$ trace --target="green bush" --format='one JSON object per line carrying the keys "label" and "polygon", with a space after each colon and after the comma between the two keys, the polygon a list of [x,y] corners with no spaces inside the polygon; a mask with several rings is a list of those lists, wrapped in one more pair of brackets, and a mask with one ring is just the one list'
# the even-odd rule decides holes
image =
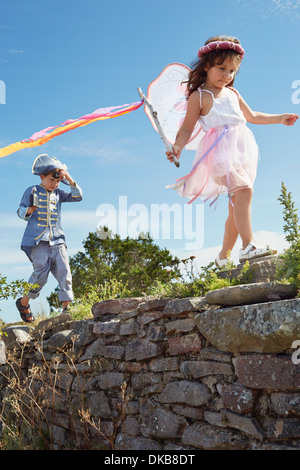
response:
{"label": "green bush", "polygon": [[298,213],[297,215],[298,209],[295,208],[295,204],[292,199],[292,195],[287,189],[282,181],[281,193],[278,199],[283,207],[283,216],[284,224],[283,228],[285,235],[285,240],[289,243],[289,247],[285,250],[283,254],[279,256],[281,263],[277,269],[277,278],[281,280],[284,278],[290,283],[295,284],[300,290],[300,227]]}

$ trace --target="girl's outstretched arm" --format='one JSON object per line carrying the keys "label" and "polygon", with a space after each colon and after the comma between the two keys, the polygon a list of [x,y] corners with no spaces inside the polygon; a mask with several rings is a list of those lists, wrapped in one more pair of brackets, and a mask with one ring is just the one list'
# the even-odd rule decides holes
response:
{"label": "girl's outstretched arm", "polygon": [[[197,120],[199,119],[201,110],[200,107],[200,99],[198,91],[194,91],[190,96],[188,100],[186,116],[178,132],[173,146],[173,154],[179,159],[182,150],[189,140],[196,124]],[[172,154],[167,150],[166,154],[171,162],[172,160]]]}
{"label": "girl's outstretched arm", "polygon": [[292,126],[296,121],[299,117],[297,114],[288,113],[280,114],[268,114],[256,111],[253,111],[250,107],[240,95],[239,101],[241,109],[244,115],[247,122],[255,124],[283,124],[288,126]]}

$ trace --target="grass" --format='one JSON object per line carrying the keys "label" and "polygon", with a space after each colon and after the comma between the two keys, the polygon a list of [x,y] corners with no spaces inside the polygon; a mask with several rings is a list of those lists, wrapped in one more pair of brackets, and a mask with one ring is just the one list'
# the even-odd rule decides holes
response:
{"label": "grass", "polygon": [[[84,393],[93,377],[93,373],[88,379],[80,373],[74,360],[72,347],[68,349],[61,349],[47,362],[43,350],[43,341],[34,344],[35,350],[39,350],[40,361],[28,367],[28,374],[24,376],[23,362],[28,345],[24,345],[21,351],[8,351],[6,365],[0,367],[0,394],[1,398],[0,421],[0,450],[53,450],[60,448],[71,450],[81,448],[86,450],[93,449],[102,449],[110,450],[114,448],[114,442],[117,430],[125,416],[124,409],[126,402],[126,382],[120,387],[120,399],[123,403],[119,418],[114,420],[114,428],[112,434],[108,435],[103,431],[101,419],[92,417],[85,398]],[[64,385],[69,379],[76,380],[76,392],[71,392],[71,388]],[[95,358],[95,374],[99,375],[100,362]]]}

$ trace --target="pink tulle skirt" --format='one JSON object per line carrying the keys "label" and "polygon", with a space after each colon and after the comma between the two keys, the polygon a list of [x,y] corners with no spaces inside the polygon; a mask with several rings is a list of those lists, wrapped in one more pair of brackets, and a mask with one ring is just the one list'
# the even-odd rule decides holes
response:
{"label": "pink tulle skirt", "polygon": [[[208,131],[200,142],[195,157],[191,173],[185,177],[178,179],[175,188],[179,194],[193,200],[197,197],[204,201],[209,200],[214,201],[220,194],[232,194],[240,190],[253,187],[256,175],[258,160],[258,148],[253,133],[245,124],[229,125],[227,131],[224,132],[225,127],[213,128]],[[219,137],[219,140],[215,146],[213,145]],[[201,159],[203,160],[196,166],[197,162]],[[206,157],[202,159],[206,152],[208,152]],[[214,147],[209,151],[212,146]]]}

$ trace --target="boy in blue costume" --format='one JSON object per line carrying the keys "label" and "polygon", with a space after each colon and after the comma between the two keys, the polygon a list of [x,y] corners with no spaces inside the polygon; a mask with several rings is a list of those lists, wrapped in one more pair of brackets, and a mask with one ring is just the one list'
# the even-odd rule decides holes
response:
{"label": "boy in blue costume", "polygon": [[[40,176],[41,180],[40,184],[26,189],[17,212],[18,216],[26,221],[27,225],[21,243],[21,249],[26,253],[33,265],[33,272],[28,282],[33,285],[37,283],[38,287],[16,301],[17,307],[23,321],[30,322],[34,321],[28,300],[37,298],[42,288],[46,283],[50,272],[54,275],[60,286],[58,297],[62,304],[63,310],[67,310],[70,303],[74,298],[72,288],[72,278],[70,270],[65,238],[61,225],[61,203],[82,201],[82,190],[69,175],[66,167],[57,158],[42,154],[35,159],[32,169],[32,173]],[[58,188],[60,181],[70,186],[71,192],[66,192]]]}

